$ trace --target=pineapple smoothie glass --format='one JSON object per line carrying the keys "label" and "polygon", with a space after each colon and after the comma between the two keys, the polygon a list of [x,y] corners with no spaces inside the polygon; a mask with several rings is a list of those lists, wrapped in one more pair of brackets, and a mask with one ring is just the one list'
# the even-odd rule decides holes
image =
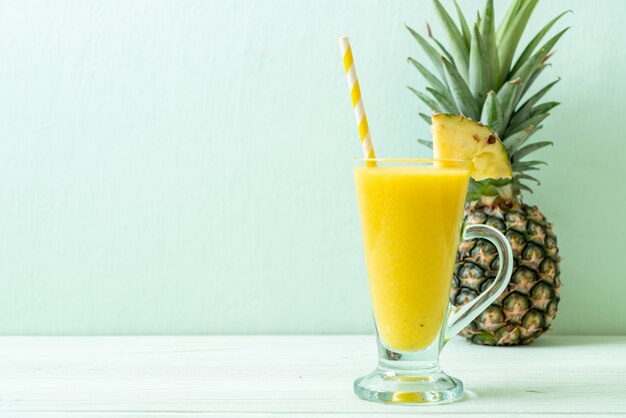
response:
{"label": "pineapple smoothie glass", "polygon": [[462,381],[444,374],[439,365],[439,355],[446,342],[472,321],[504,291],[509,281],[512,269],[512,251],[507,239],[497,230],[486,225],[468,225],[463,232],[463,239],[486,239],[494,244],[499,254],[499,270],[491,285],[475,299],[460,308],[451,305],[449,297],[456,254],[461,235],[461,223],[470,174],[470,162],[458,160],[394,159],[362,159],[356,161],[354,171],[372,306],[377,333],[379,357],[377,370],[354,381],[354,392],[362,399],[378,402],[428,404],[449,402],[459,399],[464,391]]}

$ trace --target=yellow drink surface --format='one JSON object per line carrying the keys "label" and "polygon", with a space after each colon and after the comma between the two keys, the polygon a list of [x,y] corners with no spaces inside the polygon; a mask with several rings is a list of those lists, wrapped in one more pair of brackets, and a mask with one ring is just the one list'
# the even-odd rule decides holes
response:
{"label": "yellow drink surface", "polygon": [[441,328],[447,309],[456,253],[459,242],[460,227],[469,179],[469,170],[458,168],[448,168],[408,166],[358,167],[354,169],[372,304],[379,335],[384,345],[398,351],[415,351],[428,347],[436,338]]}

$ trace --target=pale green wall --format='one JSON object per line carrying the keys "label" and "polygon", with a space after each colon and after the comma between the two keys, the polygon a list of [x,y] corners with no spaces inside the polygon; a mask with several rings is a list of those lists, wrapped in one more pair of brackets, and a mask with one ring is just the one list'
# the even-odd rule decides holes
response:
{"label": "pale green wall", "polygon": [[[404,57],[421,53],[404,28],[404,21],[421,28],[425,20],[435,21],[430,2],[423,0],[389,1],[82,1],[0,2],[0,333],[45,333],[78,334],[111,333],[359,333],[372,331],[351,172],[351,158],[360,154],[336,37],[350,34],[376,150],[380,156],[427,156],[414,140],[427,135],[427,128],[415,115],[420,106],[404,86],[422,84]],[[531,26],[535,29],[564,8],[576,11],[563,20],[574,28],[562,42],[544,79],[564,78],[549,96],[564,103],[547,122],[541,136],[558,144],[540,155],[551,163],[539,176],[545,184],[526,200],[540,205],[555,225],[563,255],[562,302],[554,333],[626,333],[624,250],[626,195],[623,183],[626,152],[624,105],[626,65],[626,1],[579,1],[542,1]],[[469,13],[483,2],[462,2]],[[500,13],[508,2],[496,1]]]}

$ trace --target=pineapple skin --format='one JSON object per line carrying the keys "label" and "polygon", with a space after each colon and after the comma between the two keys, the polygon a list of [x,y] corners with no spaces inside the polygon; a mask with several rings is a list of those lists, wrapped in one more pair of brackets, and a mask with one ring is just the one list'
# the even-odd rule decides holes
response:
{"label": "pineapple skin", "polygon": [[[556,315],[559,301],[560,279],[560,258],[553,226],[535,206],[530,206],[515,199],[498,199],[492,202],[469,202],[465,207],[464,224],[485,224],[497,228],[507,237],[511,245],[514,259],[514,268],[508,288],[460,334],[475,344],[505,346],[529,344],[549,329]],[[451,302],[457,306],[461,306],[473,299],[490,285],[497,274],[499,265],[495,246],[484,239],[461,242],[457,256],[451,292]]]}

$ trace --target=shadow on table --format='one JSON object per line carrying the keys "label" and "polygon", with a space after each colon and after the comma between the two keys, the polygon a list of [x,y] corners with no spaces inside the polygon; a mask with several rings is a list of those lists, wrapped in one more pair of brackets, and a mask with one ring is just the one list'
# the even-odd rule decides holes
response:
{"label": "shadow on table", "polygon": [[484,388],[477,388],[475,387],[470,390],[466,389],[463,395],[462,401],[479,399],[483,400],[490,399],[497,399],[504,402],[506,399],[517,400],[524,398],[530,398],[542,395],[543,394],[550,394],[563,388],[547,387],[534,387],[526,386],[517,388],[513,388],[508,385],[505,391],[494,390],[494,387]]}
{"label": "shadow on table", "polygon": [[[466,402],[479,404],[500,405],[510,405],[525,406],[527,413],[531,416],[539,412],[546,412],[547,407],[566,391],[563,387],[551,385],[541,386],[543,385],[525,385],[515,386],[507,385],[506,388],[486,387],[474,387],[465,390],[463,397],[459,402]],[[583,388],[573,394],[571,387],[567,391],[572,396],[584,396],[585,392]],[[565,411],[559,411],[570,413],[576,411],[569,410]]]}
{"label": "shadow on table", "polygon": [[456,403],[472,402],[489,400],[497,402],[518,402],[522,399],[522,402],[531,402],[556,393],[563,393],[563,387],[547,386],[533,386],[523,385],[525,386],[515,387],[507,386],[505,390],[497,390],[493,387],[484,388],[474,387],[471,390],[466,388],[461,398]]}

